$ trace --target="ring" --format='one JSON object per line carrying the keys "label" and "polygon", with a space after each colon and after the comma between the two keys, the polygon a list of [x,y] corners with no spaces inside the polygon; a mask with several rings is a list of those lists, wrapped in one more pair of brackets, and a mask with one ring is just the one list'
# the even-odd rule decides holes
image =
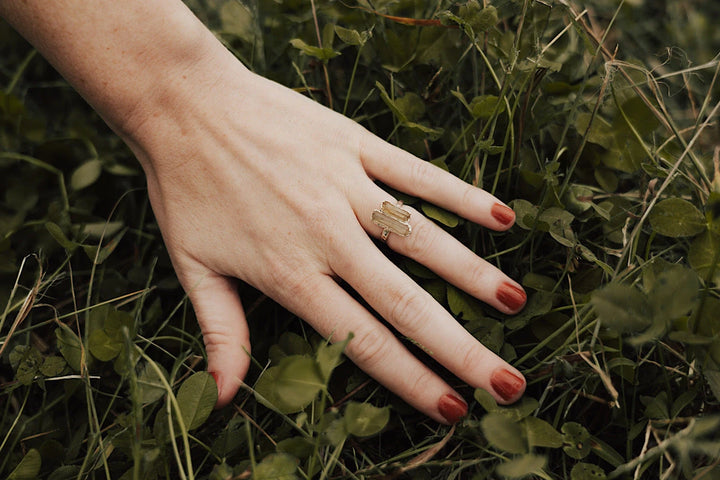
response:
{"label": "ring", "polygon": [[378,211],[376,208],[372,213],[372,222],[383,229],[381,235],[381,240],[386,241],[390,233],[394,233],[403,237],[408,236],[412,230],[411,226],[408,222],[411,213],[401,208],[404,202],[400,201],[395,205],[385,200]]}

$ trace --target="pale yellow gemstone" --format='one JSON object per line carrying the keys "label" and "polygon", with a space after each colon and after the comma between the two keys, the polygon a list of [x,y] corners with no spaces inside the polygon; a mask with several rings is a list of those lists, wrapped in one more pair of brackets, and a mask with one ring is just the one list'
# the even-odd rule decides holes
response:
{"label": "pale yellow gemstone", "polygon": [[372,222],[385,230],[386,228],[390,233],[394,233],[401,236],[408,236],[411,232],[411,227],[407,221],[410,217],[410,213],[403,209],[386,201],[382,203],[381,210],[374,210],[372,214]]}
{"label": "pale yellow gemstone", "polygon": [[401,222],[407,222],[410,217],[410,213],[403,209],[389,202],[384,201],[381,207],[382,211],[387,214]]}

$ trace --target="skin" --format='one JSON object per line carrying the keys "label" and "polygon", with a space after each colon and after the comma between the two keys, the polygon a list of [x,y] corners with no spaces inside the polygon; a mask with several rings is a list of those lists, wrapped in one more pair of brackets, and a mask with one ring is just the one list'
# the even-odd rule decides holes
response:
{"label": "skin", "polygon": [[[438,361],[469,385],[486,389],[502,404],[519,399],[525,386],[520,373],[478,342],[435,300],[382,254],[370,237],[378,238],[382,230],[370,222],[371,212],[392,197],[374,183],[376,179],[400,191],[417,196],[495,231],[510,228],[513,218],[504,224],[490,212],[500,202],[489,194],[377,138],[361,126],[291,90],[252,73],[230,54],[179,0],[80,1],[76,0],[0,0],[0,14],[40,50],[132,149],[146,173],[149,197],[179,279],[193,304],[208,353],[208,370],[215,374],[219,389],[218,407],[231,402],[249,368],[250,339],[243,308],[235,287],[238,280],[251,284],[311,324],[322,335],[337,342],[354,333],[346,353],[362,369],[418,409],[443,424],[448,421],[438,407],[441,397],[459,394],[404,348],[393,333],[338,285],[339,278],[346,282],[400,333],[422,344]],[[509,308],[496,297],[503,284],[522,287],[409,207],[413,233],[405,238],[390,234],[389,247],[424,264],[461,289],[505,313],[514,313],[522,303]],[[505,370],[522,380],[509,399],[493,390],[492,377]]]}

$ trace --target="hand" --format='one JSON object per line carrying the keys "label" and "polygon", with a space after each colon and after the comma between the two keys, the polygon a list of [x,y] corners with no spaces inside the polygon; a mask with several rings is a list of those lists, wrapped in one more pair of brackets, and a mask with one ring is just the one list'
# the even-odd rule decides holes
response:
{"label": "hand", "polygon": [[[208,353],[209,369],[218,378],[220,405],[230,402],[249,367],[250,343],[246,321],[236,289],[235,278],[249,283],[310,323],[322,335],[338,342],[355,333],[345,353],[362,369],[417,408],[440,422],[453,422],[466,413],[466,404],[449,386],[403,347],[394,335],[336,283],[343,279],[399,332],[424,346],[439,362],[470,385],[488,390],[501,404],[515,401],[526,387],[522,375],[471,336],[442,306],[382,254],[369,236],[378,237],[382,229],[371,222],[371,212],[392,197],[373,182],[375,178],[394,188],[427,200],[496,231],[509,228],[514,220],[513,211],[489,194],[377,138],[357,124],[284,87],[247,72],[237,61],[229,62],[202,97],[188,95],[185,105],[168,115],[149,115],[137,129],[136,153],[146,167],[150,198],[178,276],[196,311]],[[516,313],[527,299],[521,287],[412,208],[405,207],[410,213],[411,235],[403,237],[390,233],[387,246],[429,267],[446,280],[505,313]],[[204,83],[189,79],[189,88],[196,93]]]}

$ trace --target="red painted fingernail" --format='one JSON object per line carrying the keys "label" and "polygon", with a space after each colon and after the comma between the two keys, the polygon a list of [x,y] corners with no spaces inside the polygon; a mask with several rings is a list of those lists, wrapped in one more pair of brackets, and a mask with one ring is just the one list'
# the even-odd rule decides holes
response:
{"label": "red painted fingernail", "polygon": [[493,371],[490,381],[492,387],[498,395],[506,401],[514,400],[518,394],[524,389],[525,383],[523,378],[504,368]]}
{"label": "red painted fingernail", "polygon": [[499,203],[495,203],[491,208],[491,215],[499,222],[504,225],[507,225],[513,223],[515,219],[515,214],[513,210],[507,206]]}
{"label": "red painted fingernail", "polygon": [[445,394],[440,399],[438,405],[438,409],[440,413],[450,424],[454,424],[467,414],[468,408],[464,400],[452,394]]}
{"label": "red painted fingernail", "polygon": [[496,296],[497,299],[512,311],[517,311],[524,305],[527,299],[526,293],[520,288],[508,282],[501,284],[497,291]]}

